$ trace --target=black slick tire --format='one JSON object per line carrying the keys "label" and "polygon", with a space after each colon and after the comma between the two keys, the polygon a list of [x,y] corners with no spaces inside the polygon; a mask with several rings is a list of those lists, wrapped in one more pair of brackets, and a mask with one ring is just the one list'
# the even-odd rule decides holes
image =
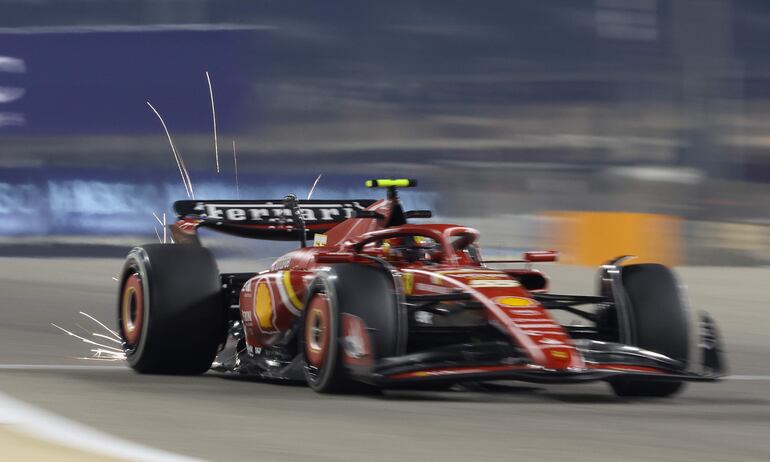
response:
{"label": "black slick tire", "polygon": [[215,260],[207,249],[189,245],[167,244],[148,244],[133,249],[127,257],[121,273],[118,303],[118,328],[124,343],[124,349],[128,363],[137,372],[149,374],[201,374],[209,369],[226,334],[226,324],[219,272]]}
{"label": "black slick tire", "polygon": [[[623,267],[621,273],[635,335],[635,345],[641,348],[660,353],[682,362],[684,370],[686,368],[690,350],[689,333],[689,319],[686,306],[683,302],[675,276],[669,268],[659,264],[638,264]],[[665,397],[670,396],[682,390],[685,384],[681,381],[667,381],[631,379],[617,379],[609,382],[616,395],[623,397]]]}
{"label": "black slick tire", "polygon": [[[400,318],[391,278],[386,272],[379,268],[361,264],[333,264],[329,271],[320,273],[310,287],[303,312],[301,334],[299,338],[300,351],[305,361],[305,377],[310,388],[319,393],[370,393],[376,390],[360,381],[361,377],[355,376],[344,363],[345,353],[341,336],[342,316],[348,314],[358,317],[365,323],[370,332],[374,359],[397,355],[398,349],[398,333]],[[328,321],[325,326],[328,331],[328,342],[324,344],[317,336],[318,309],[328,311]],[[318,352],[320,345],[323,351]],[[319,354],[323,355],[322,361]]]}

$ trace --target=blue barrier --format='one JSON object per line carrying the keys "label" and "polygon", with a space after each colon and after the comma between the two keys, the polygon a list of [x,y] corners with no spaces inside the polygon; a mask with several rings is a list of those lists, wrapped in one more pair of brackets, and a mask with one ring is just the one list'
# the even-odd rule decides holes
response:
{"label": "blue barrier", "polygon": [[[153,211],[160,216],[165,212],[169,222],[175,219],[170,205],[175,201],[188,198],[176,171],[160,172],[153,170],[117,171],[97,169],[90,170],[79,168],[17,168],[13,169],[0,169],[0,235],[11,236],[84,235],[115,235],[152,234],[155,221]],[[279,175],[272,173],[268,175],[246,174],[240,177],[240,198],[280,199],[289,193],[306,196],[316,178],[289,174]],[[363,188],[363,177],[356,175],[324,175],[313,195],[314,198],[381,198],[382,191]],[[231,199],[237,197],[233,173],[217,175],[211,172],[191,171],[196,199]],[[436,198],[434,193],[423,191],[411,191],[403,198],[408,208],[431,208]]]}

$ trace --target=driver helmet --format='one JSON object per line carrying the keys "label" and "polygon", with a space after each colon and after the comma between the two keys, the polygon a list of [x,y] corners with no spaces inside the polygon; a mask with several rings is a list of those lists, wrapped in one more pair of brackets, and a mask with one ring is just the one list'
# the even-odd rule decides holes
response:
{"label": "driver helmet", "polygon": [[407,236],[403,237],[392,238],[387,240],[390,253],[395,256],[399,256],[410,263],[422,260],[425,261],[433,261],[436,254],[436,243],[430,239],[423,236]]}

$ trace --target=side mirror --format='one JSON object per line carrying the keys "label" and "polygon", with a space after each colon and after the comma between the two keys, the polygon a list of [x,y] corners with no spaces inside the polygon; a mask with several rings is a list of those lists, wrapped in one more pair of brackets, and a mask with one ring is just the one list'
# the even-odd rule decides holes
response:
{"label": "side mirror", "polygon": [[530,251],[524,253],[523,256],[524,261],[532,263],[539,262],[553,262],[558,260],[558,251]]}

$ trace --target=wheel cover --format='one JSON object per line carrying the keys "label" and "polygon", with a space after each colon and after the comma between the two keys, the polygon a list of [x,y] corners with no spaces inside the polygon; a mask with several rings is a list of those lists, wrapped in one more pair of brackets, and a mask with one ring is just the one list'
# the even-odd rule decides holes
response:
{"label": "wheel cover", "polygon": [[304,330],[305,357],[309,366],[319,369],[322,368],[325,363],[330,340],[330,315],[329,302],[325,294],[318,293],[314,296],[308,305]]}
{"label": "wheel cover", "polygon": [[144,299],[141,279],[137,273],[132,273],[126,280],[124,284],[123,293],[121,304],[121,328],[125,341],[127,347],[134,347],[138,344],[140,337],[144,315]]}

